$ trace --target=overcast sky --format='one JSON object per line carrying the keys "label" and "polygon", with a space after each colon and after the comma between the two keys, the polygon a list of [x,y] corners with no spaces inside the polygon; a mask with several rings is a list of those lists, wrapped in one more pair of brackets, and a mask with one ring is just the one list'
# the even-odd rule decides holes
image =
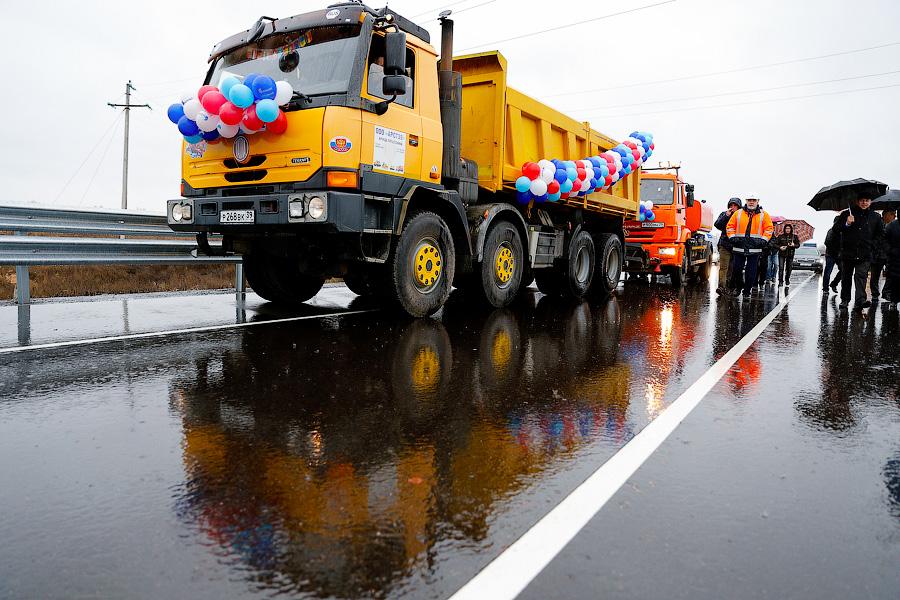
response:
{"label": "overcast sky", "polygon": [[[900,3],[895,0],[679,0],[634,12],[556,30],[552,29],[663,1],[522,3],[509,0],[425,1],[403,0],[389,6],[431,29],[433,45],[440,45],[436,13],[447,6],[456,12],[456,53],[498,49],[509,59],[509,84],[619,140],[635,129],[653,132],[657,146],[655,160],[681,160],[684,175],[718,211],[730,196],[758,195],[770,213],[807,220],[818,226],[816,239],[823,239],[831,213],[815,213],[804,205],[821,186],[853,177],[875,178],[900,188]],[[166,106],[202,83],[209,49],[222,38],[249,27],[261,15],[284,17],[324,7],[327,3],[290,1],[109,3],[84,0],[77,3],[4,2],[3,80],[4,134],[0,156],[3,203],[36,203],[53,206],[118,208],[121,194],[122,119],[106,102],[121,102],[128,78],[138,87],[132,102],[149,102],[155,110],[132,110],[129,207],[162,214],[166,199],[178,196],[180,176],[180,136],[165,116]],[[883,48],[761,68],[752,67],[893,44]]]}

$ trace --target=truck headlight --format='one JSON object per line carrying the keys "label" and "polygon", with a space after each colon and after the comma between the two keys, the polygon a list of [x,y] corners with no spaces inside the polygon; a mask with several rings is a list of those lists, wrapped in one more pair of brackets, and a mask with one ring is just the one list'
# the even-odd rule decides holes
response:
{"label": "truck headlight", "polygon": [[326,205],[324,198],[318,196],[314,196],[309,201],[307,210],[310,218],[314,220],[319,220],[325,215]]}
{"label": "truck headlight", "polygon": [[171,209],[172,219],[177,222],[181,222],[184,216],[183,213],[183,208],[181,204],[173,204]]}
{"label": "truck headlight", "polygon": [[298,198],[296,199],[291,199],[289,203],[289,214],[290,218],[302,218],[304,214],[304,204],[302,199]]}
{"label": "truck headlight", "polygon": [[664,256],[675,256],[676,254],[676,248],[672,247],[667,247],[665,248],[660,248],[658,252],[659,255]]}

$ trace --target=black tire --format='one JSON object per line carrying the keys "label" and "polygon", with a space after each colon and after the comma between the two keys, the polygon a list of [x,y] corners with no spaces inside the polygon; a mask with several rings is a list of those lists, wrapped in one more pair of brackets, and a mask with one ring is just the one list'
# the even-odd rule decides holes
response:
{"label": "black tire", "polygon": [[251,288],[261,297],[274,303],[290,305],[300,304],[314,297],[321,289],[324,284],[325,279],[323,275],[308,274],[301,271],[297,262],[286,258],[263,255],[249,255],[244,257],[245,273]]}
{"label": "black tire", "polygon": [[348,289],[359,296],[368,297],[383,297],[391,295],[390,281],[387,270],[381,265],[354,265],[343,278]]}
{"label": "black tire", "polygon": [[544,268],[534,270],[534,277],[540,292],[548,296],[561,296],[563,292],[564,279],[560,270],[556,266],[552,267]]}
{"label": "black tire", "polygon": [[507,306],[516,298],[522,281],[525,260],[521,237],[514,225],[506,221],[501,221],[492,225],[486,237],[480,271],[480,289],[486,301],[495,308],[501,308]]}
{"label": "black tire", "polygon": [[556,262],[553,267],[534,271],[539,290],[547,296],[561,296],[575,299],[584,297],[590,288],[593,279],[594,267],[596,260],[595,249],[592,237],[586,231],[582,230],[570,241],[567,255],[565,259]]}
{"label": "black tire", "polygon": [[702,266],[698,267],[696,274],[696,278],[698,282],[705,282],[710,280],[713,265],[711,244],[707,249],[708,256],[706,262]]}
{"label": "black tire", "polygon": [[622,273],[624,261],[624,254],[621,241],[616,235],[605,233],[596,235],[595,240],[598,259],[590,292],[591,297],[599,299],[609,296],[617,287]]}
{"label": "black tire", "polygon": [[391,274],[395,296],[404,310],[412,316],[421,317],[431,315],[440,309],[451,292],[455,266],[455,250],[450,230],[442,218],[430,211],[420,211],[411,215],[404,228],[393,254],[391,262]]}
{"label": "black tire", "polygon": [[688,250],[684,249],[681,267],[669,267],[668,272],[672,286],[677,288],[681,287],[686,283],[690,268],[688,258]]}

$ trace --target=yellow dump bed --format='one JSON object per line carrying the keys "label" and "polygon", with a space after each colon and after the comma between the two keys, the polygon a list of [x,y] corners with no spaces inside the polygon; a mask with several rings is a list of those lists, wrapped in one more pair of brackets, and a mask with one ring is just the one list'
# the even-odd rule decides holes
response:
{"label": "yellow dump bed", "polygon": [[[618,142],[590,128],[589,123],[577,121],[507,86],[506,82],[507,60],[498,52],[489,52],[454,58],[453,69],[462,73],[462,110],[461,155],[478,163],[480,187],[493,192],[504,190],[515,193],[514,182],[521,174],[521,167],[526,162],[544,159],[581,160],[615,147]],[[640,188],[640,170],[627,176],[613,186],[612,193],[598,192],[582,197],[573,197],[559,202],[583,207],[589,210],[614,214],[632,218],[637,214]]]}

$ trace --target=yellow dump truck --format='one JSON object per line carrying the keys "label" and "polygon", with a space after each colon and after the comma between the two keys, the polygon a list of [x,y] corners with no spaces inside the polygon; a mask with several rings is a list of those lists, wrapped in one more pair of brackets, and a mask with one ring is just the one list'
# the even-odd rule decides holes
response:
{"label": "yellow dump truck", "polygon": [[206,85],[255,73],[290,82],[296,92],[284,109],[288,129],[279,135],[264,132],[201,145],[182,147],[182,198],[168,201],[169,223],[174,230],[197,232],[200,248],[211,254],[207,233],[223,235],[222,251],[243,254],[247,281],[260,296],[273,302],[302,303],[316,294],[327,277],[342,277],[354,293],[394,299],[410,314],[424,317],[440,309],[454,285],[497,307],[507,305],[534,279],[543,293],[562,295],[606,294],[617,285],[623,263],[623,221],[638,214],[640,170],[623,178],[606,191],[549,202],[520,204],[514,185],[525,163],[542,159],[581,160],[617,146],[617,142],[507,86],[507,63],[498,52],[452,58],[453,21],[443,16],[441,57],[431,45],[429,32],[388,8],[375,10],[355,2],[282,19],[261,18],[252,28],[221,41],[212,51]]}

